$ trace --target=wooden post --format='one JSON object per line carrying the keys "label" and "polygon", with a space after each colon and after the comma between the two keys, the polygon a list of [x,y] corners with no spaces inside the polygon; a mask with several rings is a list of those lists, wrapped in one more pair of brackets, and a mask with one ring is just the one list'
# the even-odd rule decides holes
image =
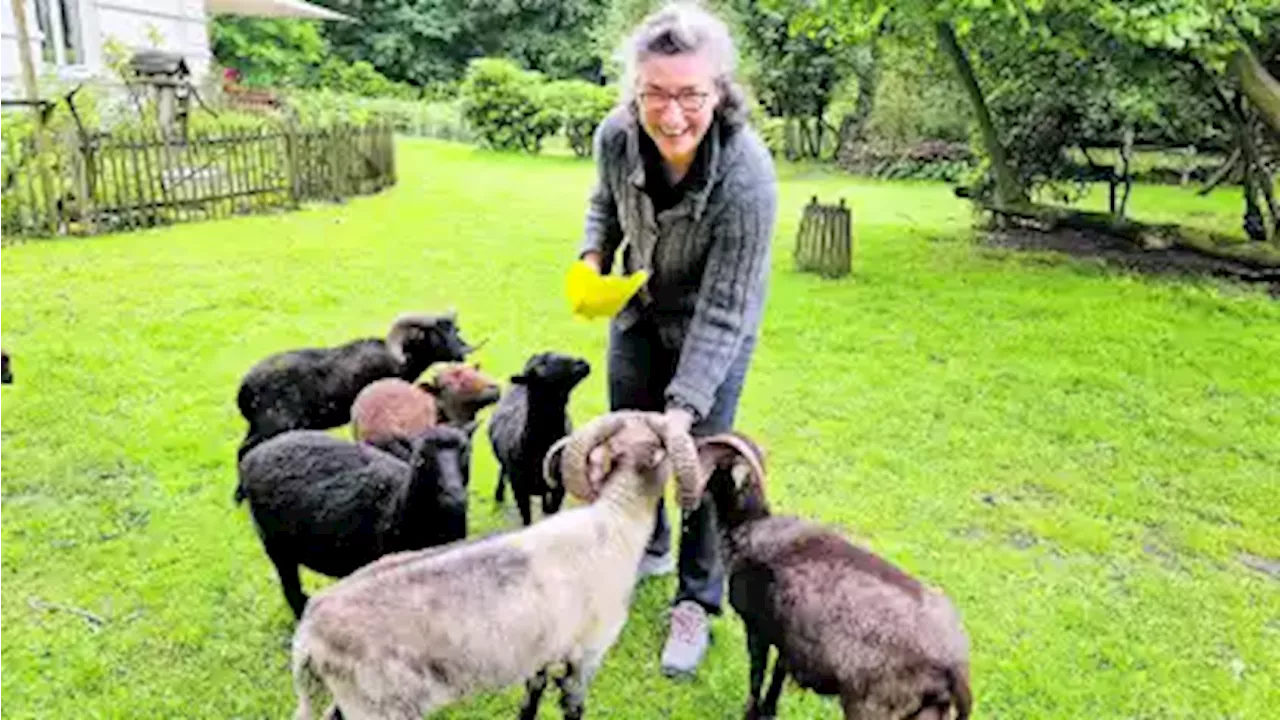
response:
{"label": "wooden post", "polygon": [[819,204],[815,195],[804,209],[796,240],[793,263],[800,272],[815,272],[825,277],[837,278],[851,273],[852,249],[852,226],[851,211],[842,197],[837,206],[826,206]]}
{"label": "wooden post", "polygon": [[[38,162],[32,164],[39,175],[40,187],[47,215],[43,218],[45,227],[52,235],[56,229],[56,209],[51,180],[43,163],[48,154],[48,148],[39,96],[34,62],[31,56],[31,46],[27,18],[27,0],[11,0],[11,6],[17,32],[18,50],[24,89],[28,101],[32,103],[31,107],[35,122],[34,140]],[[38,213],[39,202],[32,202],[33,214]],[[40,218],[35,224],[40,225]]]}
{"label": "wooden post", "polygon": [[91,235],[96,233],[95,214],[93,208],[94,200],[89,180],[92,164],[92,140],[74,135],[67,139],[67,147],[73,148],[72,163],[77,199],[77,215],[85,233]]}

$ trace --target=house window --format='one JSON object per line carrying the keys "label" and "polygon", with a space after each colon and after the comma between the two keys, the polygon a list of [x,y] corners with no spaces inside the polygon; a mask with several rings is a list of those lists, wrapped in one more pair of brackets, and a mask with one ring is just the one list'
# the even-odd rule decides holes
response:
{"label": "house window", "polygon": [[44,61],[56,66],[75,65],[83,62],[83,39],[81,29],[80,0],[35,0],[36,19],[41,35],[41,53]]}

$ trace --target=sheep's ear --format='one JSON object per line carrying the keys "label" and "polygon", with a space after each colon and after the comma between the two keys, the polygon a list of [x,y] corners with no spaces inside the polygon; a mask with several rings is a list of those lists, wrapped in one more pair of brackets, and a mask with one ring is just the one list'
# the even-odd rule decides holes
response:
{"label": "sheep's ear", "polygon": [[650,461],[650,467],[656,467],[666,460],[668,453],[665,448],[657,447],[653,452]]}
{"label": "sheep's ear", "polygon": [[440,386],[434,381],[430,380],[418,383],[418,387],[424,391],[434,396],[439,396],[441,392]]}
{"label": "sheep's ear", "polygon": [[509,376],[509,381],[513,384],[527,384],[529,380],[528,376],[523,374]]}

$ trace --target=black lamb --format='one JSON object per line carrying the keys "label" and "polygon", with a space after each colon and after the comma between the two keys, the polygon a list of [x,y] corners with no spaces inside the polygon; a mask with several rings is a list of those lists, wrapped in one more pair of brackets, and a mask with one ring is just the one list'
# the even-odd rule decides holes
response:
{"label": "black lamb", "polygon": [[542,352],[529,358],[520,374],[511,376],[511,386],[499,401],[490,419],[488,430],[494,454],[500,465],[495,501],[500,504],[504,501],[504,484],[509,481],[524,525],[532,523],[531,496],[540,495],[543,516],[557,512],[564,498],[564,487],[551,487],[545,482],[542,467],[544,456],[554,443],[573,431],[567,408],[571,391],[590,374],[590,364],[583,359],[555,352]]}
{"label": "black lamb", "polygon": [[410,448],[407,462],[368,443],[353,443],[316,430],[290,431],[267,440],[248,452],[240,463],[235,502],[248,501],[254,523],[266,553],[276,567],[285,597],[297,618],[301,616],[308,598],[301,589],[298,568],[300,564],[326,576],[343,577],[386,554],[446,544],[466,537],[471,438],[476,422],[465,427],[435,426],[406,441]]}
{"label": "black lamb", "polygon": [[[704,474],[708,475],[707,494],[715,509],[728,583],[729,602],[745,625],[750,665],[746,720],[774,719],[784,680],[789,674],[799,686],[823,695],[837,695],[846,720],[945,720],[954,710],[959,720],[969,717],[972,704],[969,676],[968,640],[960,618],[946,597],[874,554],[851,543],[833,529],[798,518],[771,514],[766,498],[763,452],[743,434],[731,433],[698,440],[698,450]],[[770,648],[778,650],[766,697],[760,699]]]}
{"label": "black lamb", "polygon": [[322,430],[340,426],[350,421],[350,408],[361,389],[379,379],[393,377],[413,382],[433,363],[461,361],[475,349],[462,339],[456,324],[456,313],[451,312],[438,315],[402,315],[395,320],[386,338],[363,338],[335,347],[297,349],[274,354],[256,363],[244,377],[238,390],[237,405],[249,426],[238,452],[239,458],[264,440],[289,430],[313,429]]}

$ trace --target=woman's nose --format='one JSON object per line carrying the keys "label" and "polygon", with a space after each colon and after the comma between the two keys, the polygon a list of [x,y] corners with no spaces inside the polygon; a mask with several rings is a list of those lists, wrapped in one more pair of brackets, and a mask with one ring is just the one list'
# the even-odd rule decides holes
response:
{"label": "woman's nose", "polygon": [[672,125],[679,124],[682,120],[682,112],[678,103],[673,99],[669,99],[664,107],[660,116],[661,121],[665,124]]}

